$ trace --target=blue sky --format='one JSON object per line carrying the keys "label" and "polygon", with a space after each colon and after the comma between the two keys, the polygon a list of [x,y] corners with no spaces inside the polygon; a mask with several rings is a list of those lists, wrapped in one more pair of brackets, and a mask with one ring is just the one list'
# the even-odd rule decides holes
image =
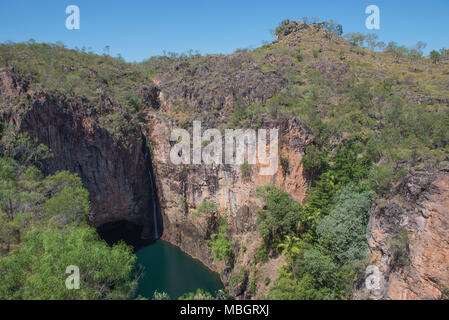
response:
{"label": "blue sky", "polygon": [[[259,47],[263,40],[271,40],[270,30],[277,26],[280,21],[286,18],[301,20],[305,16],[311,17],[316,16],[323,20],[332,19],[343,25],[344,32],[373,32],[365,28],[365,8],[372,3],[380,8],[381,18],[381,29],[376,32],[383,41],[393,41],[410,46],[421,40],[429,44],[426,53],[434,49],[449,48],[449,0],[408,1],[400,0],[292,0],[257,0],[233,0],[219,1],[211,0],[133,1],[74,0],[66,1],[59,0],[45,1],[2,0],[0,4],[0,42],[9,41],[20,42],[33,38],[40,42],[52,42],[61,41],[69,47],[91,47],[96,53],[103,53],[104,46],[109,45],[111,55],[121,54],[127,61],[139,61],[154,55],[159,55],[164,51],[185,52],[190,49],[198,50],[202,53],[229,53],[238,48]],[[65,26],[66,15],[65,8],[69,5],[76,5],[80,8],[81,30],[67,30]]]}

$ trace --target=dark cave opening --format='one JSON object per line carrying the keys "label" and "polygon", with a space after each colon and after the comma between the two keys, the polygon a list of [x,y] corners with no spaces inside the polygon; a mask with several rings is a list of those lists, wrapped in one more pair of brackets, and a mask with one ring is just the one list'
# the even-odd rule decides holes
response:
{"label": "dark cave opening", "polygon": [[136,251],[155,242],[161,237],[163,230],[163,220],[161,214],[160,205],[158,200],[151,159],[151,155],[145,136],[142,136],[142,152],[145,158],[145,173],[148,177],[149,183],[147,193],[148,191],[148,211],[136,222],[129,221],[124,219],[119,221],[110,222],[97,227],[97,230],[101,238],[111,245],[118,243],[119,241],[123,241],[127,244],[133,246],[134,250]]}
{"label": "dark cave opening", "polygon": [[139,251],[138,250],[151,244],[156,241],[153,239],[146,239],[142,237],[143,226],[133,222],[124,220],[113,222],[104,224],[96,228],[101,238],[107,242],[111,246],[119,242],[119,241],[123,241],[127,244],[133,246],[134,251]]}

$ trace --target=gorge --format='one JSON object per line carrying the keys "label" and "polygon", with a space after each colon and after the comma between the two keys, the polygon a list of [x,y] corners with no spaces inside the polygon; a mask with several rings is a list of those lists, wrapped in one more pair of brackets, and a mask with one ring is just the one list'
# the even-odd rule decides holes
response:
{"label": "gorge", "polygon": [[[338,36],[330,36],[323,24],[288,21],[278,27],[277,40],[254,50],[241,50],[229,55],[155,57],[136,65],[106,55],[101,56],[46,44],[0,45],[0,104],[1,136],[26,134],[50,148],[54,156],[34,164],[47,176],[63,170],[78,174],[89,193],[88,223],[110,244],[123,240],[134,247],[139,263],[147,265],[149,278],[143,277],[137,293],[151,299],[153,290],[167,290],[173,299],[181,296],[184,290],[194,291],[196,286],[210,292],[224,288],[236,299],[284,298],[307,299],[441,299],[446,296],[449,283],[447,264],[449,257],[447,234],[449,224],[447,135],[449,94],[447,87],[448,61],[436,67],[423,57],[415,61],[415,69],[410,68],[408,57],[397,57],[388,52],[374,52],[357,46]],[[181,128],[192,136],[192,121],[200,121],[205,128],[215,128],[222,133],[227,129],[278,130],[279,141],[275,174],[259,175],[262,164],[206,163],[172,164],[169,155],[176,141],[170,141],[174,129]],[[380,271],[380,288],[371,291],[364,287],[366,264],[375,265]],[[354,213],[363,230],[354,236],[341,224],[355,208],[360,210]],[[327,238],[328,234],[343,235],[340,248]],[[366,250],[366,257],[353,262],[347,255]],[[188,271],[193,278],[183,277]],[[294,248],[302,240],[301,249]]]}

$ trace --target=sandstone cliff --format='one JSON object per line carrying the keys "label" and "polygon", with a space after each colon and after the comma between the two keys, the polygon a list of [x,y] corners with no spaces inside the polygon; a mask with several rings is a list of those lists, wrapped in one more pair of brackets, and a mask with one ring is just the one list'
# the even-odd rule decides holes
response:
{"label": "sandstone cliff", "polygon": [[434,299],[447,298],[449,279],[449,243],[448,239],[449,225],[449,170],[445,169],[437,173],[415,172],[406,177],[402,183],[395,189],[396,197],[386,201],[379,200],[377,205],[372,211],[367,232],[373,264],[380,269],[380,287],[370,291],[364,288],[359,292],[359,298],[390,299],[397,300],[408,299]]}
{"label": "sandstone cliff", "polygon": [[[170,123],[159,120],[155,113],[150,113],[147,120],[150,125],[148,135],[152,145],[152,156],[159,201],[161,205],[164,229],[163,239],[177,245],[185,252],[201,261],[211,269],[220,273],[226,285],[231,275],[238,272],[242,266],[250,270],[256,265],[255,260],[256,251],[262,242],[256,223],[258,212],[265,205],[261,199],[256,198],[256,187],[272,184],[290,192],[297,201],[305,201],[307,185],[300,159],[304,154],[306,146],[312,142],[312,137],[300,120],[294,118],[270,125],[279,128],[280,150],[288,162],[288,171],[279,163],[277,173],[273,176],[262,176],[258,174],[258,166],[252,167],[250,177],[243,177],[238,165],[207,166],[203,165],[172,165],[169,156],[171,145],[169,139]],[[235,257],[234,262],[231,266],[213,260],[207,241],[213,233],[217,232],[217,216],[195,216],[191,214],[197,210],[201,202],[206,199],[215,202],[218,206],[221,215],[225,216],[230,227]],[[279,266],[285,260],[281,257],[261,266],[256,280],[259,296],[266,291],[267,287],[262,281],[267,277],[275,280]],[[236,296],[250,298],[249,288],[245,287],[233,292]]]}

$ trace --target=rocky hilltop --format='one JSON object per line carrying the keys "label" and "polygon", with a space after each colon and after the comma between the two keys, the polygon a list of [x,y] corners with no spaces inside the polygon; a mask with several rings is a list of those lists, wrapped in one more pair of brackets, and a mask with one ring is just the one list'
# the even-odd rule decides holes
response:
{"label": "rocky hilltop", "polygon": [[[286,20],[277,30],[277,40],[254,50],[241,50],[229,55],[172,55],[152,58],[139,64],[129,64],[117,59],[45,44],[1,45],[0,96],[2,135],[26,132],[52,149],[54,157],[41,164],[43,171],[48,174],[64,169],[78,174],[89,191],[92,208],[89,222],[95,226],[124,220],[143,225],[148,212],[150,196],[148,170],[153,171],[164,238],[218,273],[233,296],[247,299],[265,297],[281,273],[286,274],[289,265],[298,272],[307,268],[274,246],[264,259],[260,259],[260,248],[266,239],[262,237],[258,220],[261,210],[268,210],[265,198],[256,196],[258,187],[272,185],[290,194],[292,199],[308,210],[317,209],[319,213],[297,223],[294,227],[298,236],[323,246],[311,226],[324,215],[331,214],[338,204],[336,190],[351,182],[366,185],[373,191],[375,204],[370,211],[365,241],[369,250],[363,266],[371,264],[379,268],[381,276],[379,289],[368,291],[363,284],[368,274],[351,275],[352,288],[345,288],[346,296],[335,295],[342,298],[409,299],[444,299],[449,287],[448,252],[449,199],[448,182],[449,64],[444,57],[436,64],[419,55],[398,55],[393,45],[381,52],[370,51],[351,40],[343,39],[324,23],[311,24]],[[258,175],[259,164],[245,169],[238,165],[174,165],[168,156],[174,143],[168,138],[175,128],[191,129],[193,120],[201,120],[204,128],[268,128],[279,128],[279,163],[277,173],[271,177]],[[232,259],[216,259],[209,244],[219,232],[224,219],[227,228],[225,234],[232,247]],[[204,202],[215,204],[209,212],[200,212]],[[339,158],[345,151],[348,165],[339,167]],[[145,160],[144,147],[150,150],[150,169]],[[361,148],[344,150],[354,144]],[[57,63],[50,62],[53,55],[58,58]],[[322,208],[316,207],[322,199]]]}

